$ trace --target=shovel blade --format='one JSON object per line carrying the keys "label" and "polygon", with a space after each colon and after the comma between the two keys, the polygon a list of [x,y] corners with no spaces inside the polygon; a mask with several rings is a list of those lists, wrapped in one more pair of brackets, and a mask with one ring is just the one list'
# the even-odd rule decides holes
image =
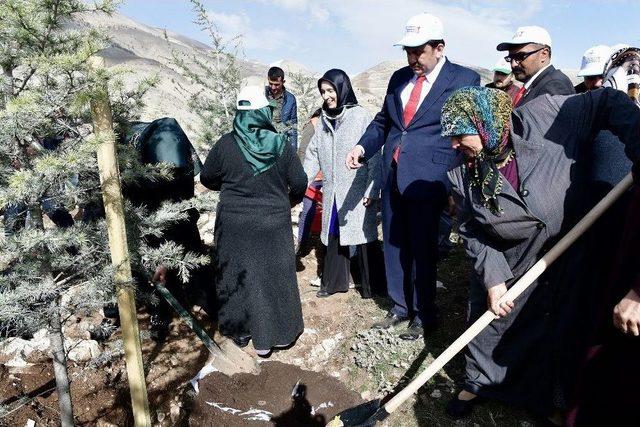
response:
{"label": "shovel blade", "polygon": [[328,423],[326,427],[374,427],[377,421],[382,421],[388,414],[384,407],[380,408],[380,399],[376,399],[365,403],[345,410],[336,415],[333,420]]}

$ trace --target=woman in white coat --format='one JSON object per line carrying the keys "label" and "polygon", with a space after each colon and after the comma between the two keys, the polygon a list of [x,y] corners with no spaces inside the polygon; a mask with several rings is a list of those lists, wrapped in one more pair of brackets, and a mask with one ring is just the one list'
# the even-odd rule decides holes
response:
{"label": "woman in white coat", "polygon": [[367,298],[385,289],[382,254],[377,238],[376,205],[375,200],[379,198],[380,186],[380,152],[369,159],[365,167],[355,170],[347,169],[343,160],[351,149],[356,145],[372,119],[371,114],[364,108],[359,106],[348,75],[340,69],[330,69],[318,82],[318,88],[323,99],[322,116],[316,128],[305,154],[304,168],[308,177],[315,177],[319,170],[323,171],[323,211],[321,241],[327,248],[319,297],[326,297],[337,292],[346,292],[349,287],[349,273],[353,274],[355,281],[360,281],[363,297]]}

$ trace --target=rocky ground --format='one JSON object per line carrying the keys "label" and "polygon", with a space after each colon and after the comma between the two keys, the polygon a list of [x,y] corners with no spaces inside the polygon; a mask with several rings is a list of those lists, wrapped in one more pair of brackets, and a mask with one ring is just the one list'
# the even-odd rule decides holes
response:
{"label": "rocky ground", "polygon": [[[362,300],[357,289],[320,300],[310,282],[317,277],[316,251],[312,248],[300,259],[298,276],[305,326],[305,330],[293,348],[276,352],[266,361],[260,359],[261,375],[244,374],[228,378],[217,372],[200,381],[200,393],[196,395],[190,381],[207,362],[208,352],[182,321],[174,318],[167,342],[159,346],[150,340],[146,331],[148,316],[141,310],[139,318],[142,332],[144,361],[147,368],[147,383],[154,426],[209,425],[321,425],[339,410],[361,402],[384,396],[400,388],[454,340],[465,329],[467,261],[459,246],[440,264],[438,298],[440,308],[440,328],[423,341],[408,343],[397,338],[402,326],[390,331],[373,331],[368,327],[383,316],[388,308],[386,301],[379,299]],[[77,424],[89,426],[129,426],[132,420],[121,341],[117,333],[101,345],[89,339],[87,330],[100,319],[69,319],[66,329],[75,347],[71,364],[72,390]],[[52,371],[46,352],[46,336],[37,335],[27,343],[14,341],[10,347],[5,341],[0,350],[0,425],[25,426],[32,419],[36,426],[58,426],[56,394]],[[445,415],[444,407],[456,388],[455,381],[461,377],[464,359],[458,356],[385,422],[384,426],[533,426],[536,422],[524,412],[493,403],[481,405],[469,419],[456,422]],[[298,381],[306,388],[305,418],[290,418],[300,407],[291,397],[291,391]],[[211,325],[205,313],[196,307],[195,316],[211,330]],[[257,359],[250,345],[243,351]]]}

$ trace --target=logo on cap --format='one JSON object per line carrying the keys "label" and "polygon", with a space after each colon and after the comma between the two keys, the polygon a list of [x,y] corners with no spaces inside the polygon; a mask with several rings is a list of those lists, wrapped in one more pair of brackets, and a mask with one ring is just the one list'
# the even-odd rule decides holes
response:
{"label": "logo on cap", "polygon": [[421,26],[406,26],[405,31],[407,33],[419,33],[421,28]]}

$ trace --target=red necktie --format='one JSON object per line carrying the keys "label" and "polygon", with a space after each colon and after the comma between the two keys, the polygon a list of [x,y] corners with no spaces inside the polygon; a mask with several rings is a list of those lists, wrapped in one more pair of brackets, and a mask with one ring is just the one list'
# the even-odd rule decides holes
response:
{"label": "red necktie", "polygon": [[[423,84],[426,79],[427,78],[423,75],[417,77],[415,84],[411,91],[409,99],[404,109],[403,114],[403,118],[405,127],[409,125],[415,114],[419,103]],[[393,160],[398,163],[400,148],[400,144],[398,144],[393,153]]]}
{"label": "red necktie", "polygon": [[405,127],[409,125],[415,114],[417,110],[418,105],[423,84],[426,78],[423,74],[422,76],[418,76],[410,95],[409,99],[404,109],[403,116]]}
{"label": "red necktie", "polygon": [[515,107],[516,107],[520,101],[526,91],[525,87],[523,86],[516,94],[514,98],[513,97],[512,106]]}

